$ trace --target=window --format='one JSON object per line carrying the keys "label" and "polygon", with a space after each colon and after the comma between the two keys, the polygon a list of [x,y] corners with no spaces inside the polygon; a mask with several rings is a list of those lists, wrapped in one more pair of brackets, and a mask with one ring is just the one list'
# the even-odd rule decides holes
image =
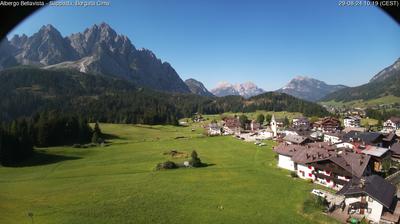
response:
{"label": "window", "polygon": [[373,202],[373,199],[370,197],[368,197],[368,202]]}

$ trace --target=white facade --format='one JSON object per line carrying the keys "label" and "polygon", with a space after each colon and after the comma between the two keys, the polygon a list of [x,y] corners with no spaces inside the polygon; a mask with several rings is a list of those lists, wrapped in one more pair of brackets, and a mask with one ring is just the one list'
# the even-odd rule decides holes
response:
{"label": "white facade", "polygon": [[266,130],[261,130],[258,132],[257,139],[272,139],[274,134],[273,132]]}
{"label": "white facade", "polygon": [[278,165],[279,167],[293,171],[295,171],[296,167],[295,168],[295,164],[292,160],[291,157],[279,154],[278,161]]}
{"label": "white facade", "polygon": [[273,114],[271,119],[270,126],[273,133],[273,137],[276,137],[277,135],[277,123],[275,119],[275,117]]}
{"label": "white facade", "polygon": [[354,147],[354,145],[350,143],[344,142],[342,143],[340,143],[336,144],[336,147],[339,148],[346,148],[353,149]]}
{"label": "white facade", "polygon": [[383,123],[384,131],[386,132],[390,132],[395,131],[400,129],[400,122],[397,122],[397,123],[389,119],[390,120],[388,120]]}
{"label": "white facade", "polygon": [[324,137],[323,141],[325,142],[329,142],[333,144],[336,144],[341,142],[341,140],[338,136],[330,135],[325,133],[324,136]]}
{"label": "white facade", "polygon": [[344,120],[344,127],[360,127],[361,121],[362,120],[358,117],[354,116],[348,116],[350,117],[345,117]]}
{"label": "white facade", "polygon": [[[364,216],[368,219],[376,223],[380,223],[378,222],[380,221],[383,209],[383,205],[379,203],[379,202],[373,199],[372,197],[366,196],[366,201],[368,204],[368,208],[366,209],[364,209]],[[361,202],[361,197],[346,197],[345,201],[346,205],[353,204],[351,203],[357,202]]]}
{"label": "white facade", "polygon": [[221,135],[222,133],[221,134],[221,129],[219,128],[214,128],[210,127],[208,131],[208,134],[211,136]]}
{"label": "white facade", "polygon": [[306,179],[310,179],[314,180],[316,175],[312,174],[313,169],[314,171],[314,167],[310,166],[303,165],[301,164],[297,164],[297,175],[301,178]]}

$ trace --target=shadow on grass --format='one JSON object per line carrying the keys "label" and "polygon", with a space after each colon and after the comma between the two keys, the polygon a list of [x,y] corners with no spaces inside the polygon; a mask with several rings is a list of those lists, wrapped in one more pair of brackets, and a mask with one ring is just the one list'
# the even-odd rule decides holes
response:
{"label": "shadow on grass", "polygon": [[120,139],[124,140],[122,139],[125,139],[118,136],[113,134],[103,133],[102,132],[102,137],[106,140]]}
{"label": "shadow on grass", "polygon": [[201,163],[203,164],[199,167],[198,168],[208,167],[217,165],[213,163]]}
{"label": "shadow on grass", "polygon": [[23,161],[19,162],[13,163],[4,164],[4,166],[9,167],[24,167],[35,166],[46,165],[60,162],[70,160],[74,160],[79,159],[82,157],[73,156],[57,155],[44,153],[44,152],[37,151],[32,154],[32,156]]}

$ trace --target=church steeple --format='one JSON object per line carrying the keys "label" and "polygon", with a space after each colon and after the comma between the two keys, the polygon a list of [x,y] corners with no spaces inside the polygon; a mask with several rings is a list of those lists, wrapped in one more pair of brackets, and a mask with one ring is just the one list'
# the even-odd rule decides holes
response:
{"label": "church steeple", "polygon": [[273,132],[273,137],[276,137],[277,135],[277,126],[274,114],[273,113],[270,124],[271,129]]}

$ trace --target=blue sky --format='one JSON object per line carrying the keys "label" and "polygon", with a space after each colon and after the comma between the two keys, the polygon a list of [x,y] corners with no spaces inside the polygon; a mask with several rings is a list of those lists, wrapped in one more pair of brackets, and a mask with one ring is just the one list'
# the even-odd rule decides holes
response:
{"label": "blue sky", "polygon": [[110,0],[111,6],[83,7],[61,7],[49,6],[38,11],[19,25],[9,35],[24,33],[30,35],[36,32],[42,25],[52,24],[64,35],[82,31],[88,27],[105,21],[119,33],[127,35],[137,48],[149,48],[161,59],[169,62],[183,79],[194,78],[204,83],[207,88],[212,89],[219,81],[227,81],[233,83],[252,81],[266,90],[274,90],[280,88],[295,76],[300,75],[313,77],[331,84],[342,84],[353,86],[365,83],[376,73],[400,57],[400,27],[392,19],[379,9],[371,6],[349,7],[338,6],[338,0],[281,0],[277,1],[259,0],[141,0],[120,1]]}

